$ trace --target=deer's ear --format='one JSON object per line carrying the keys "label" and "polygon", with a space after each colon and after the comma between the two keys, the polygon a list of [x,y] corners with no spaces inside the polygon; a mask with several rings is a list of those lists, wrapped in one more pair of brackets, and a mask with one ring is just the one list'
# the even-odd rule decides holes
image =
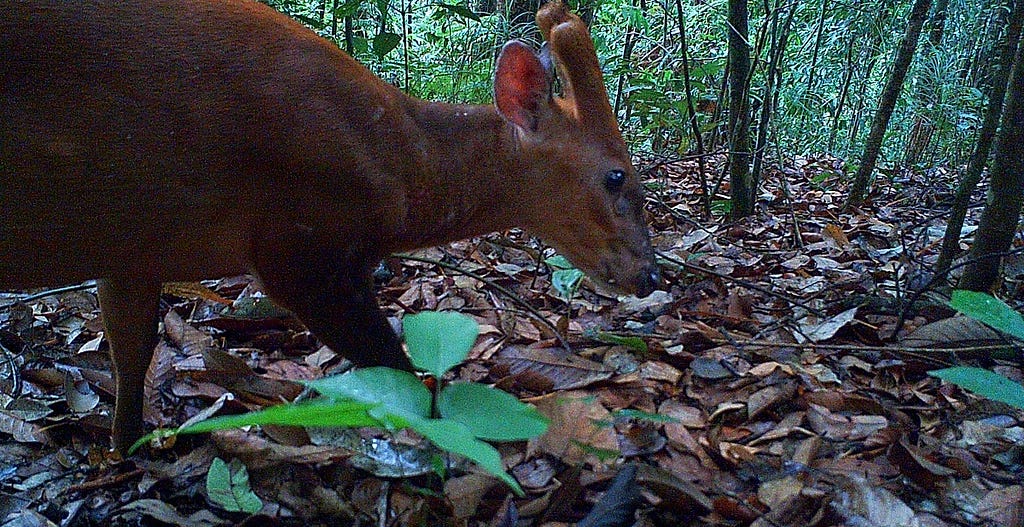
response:
{"label": "deer's ear", "polygon": [[550,108],[549,103],[551,97],[549,71],[538,56],[531,48],[519,41],[514,40],[505,44],[499,56],[495,75],[494,88],[495,103],[499,112],[506,120],[527,131],[537,131],[540,120]]}

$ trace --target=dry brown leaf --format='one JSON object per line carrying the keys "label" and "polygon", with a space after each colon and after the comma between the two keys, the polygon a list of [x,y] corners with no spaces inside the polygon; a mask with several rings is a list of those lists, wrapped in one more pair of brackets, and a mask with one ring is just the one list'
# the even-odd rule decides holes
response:
{"label": "dry brown leaf", "polygon": [[497,363],[506,366],[511,374],[518,375],[528,371],[534,374],[540,375],[549,380],[553,389],[559,390],[578,389],[609,378],[614,374],[602,364],[582,358],[573,354],[557,354],[550,349],[526,348],[511,346],[501,351],[497,357]]}
{"label": "dry brown leaf", "polygon": [[805,339],[815,343],[824,341],[830,339],[841,329],[854,320],[859,307],[853,307],[820,322],[813,322],[805,324],[801,324],[801,331],[798,335],[798,340]]}
{"label": "dry brown leaf", "polygon": [[164,318],[164,326],[168,339],[187,356],[197,355],[214,344],[212,337],[188,324],[173,310],[169,310]]}
{"label": "dry brown leaf", "polygon": [[751,394],[747,401],[747,411],[749,420],[756,420],[765,412],[774,408],[779,405],[787,404],[792,402],[797,392],[797,387],[795,382],[786,382],[765,387]]}
{"label": "dry brown leaf", "polygon": [[964,347],[1005,343],[1007,339],[1002,333],[972,318],[964,316],[957,316],[936,321],[920,327],[914,332],[902,339],[902,345],[912,347],[946,348],[951,347]]}
{"label": "dry brown leaf", "polygon": [[807,415],[809,424],[814,431],[830,439],[837,439],[854,440],[863,439],[875,432],[888,426],[888,420],[881,416],[864,416],[860,415],[847,417],[842,415],[836,414],[821,406],[811,404]]}
{"label": "dry brown leaf", "polygon": [[847,249],[850,245],[850,240],[842,229],[837,225],[829,222],[822,230],[823,235],[834,242],[837,247],[841,249]]}
{"label": "dry brown leaf", "polygon": [[598,398],[584,391],[570,391],[555,393],[528,400],[543,414],[551,420],[547,433],[531,441],[531,451],[538,450],[552,455],[571,465],[586,462],[593,465],[602,463],[595,455],[595,451],[608,452],[617,452],[619,447],[610,412],[600,404]]}
{"label": "dry brown leaf", "polygon": [[444,485],[444,495],[452,505],[452,510],[455,520],[465,520],[477,514],[481,500],[490,490],[502,483],[493,477],[482,474],[468,474],[463,476],[448,479]]}
{"label": "dry brown leaf", "polygon": [[0,433],[10,434],[17,441],[23,443],[41,443],[46,444],[51,441],[50,434],[42,427],[25,421],[12,415],[8,411],[0,410]]}
{"label": "dry brown leaf", "polygon": [[350,457],[352,453],[334,446],[302,446],[298,447],[278,444],[262,438],[254,433],[237,430],[226,430],[211,433],[211,437],[224,456],[237,457],[252,471],[265,469],[284,464],[318,464],[334,462]]}
{"label": "dry brown leaf", "polygon": [[1024,488],[1020,485],[1013,485],[1007,487],[994,489],[986,494],[978,505],[978,515],[993,522],[997,525],[1004,525],[1010,527],[1019,527],[1024,524]]}
{"label": "dry brown leaf", "polygon": [[208,348],[203,351],[203,358],[208,370],[202,375],[206,380],[217,383],[237,394],[240,398],[261,404],[275,404],[284,400],[293,400],[302,390],[302,386],[295,382],[278,379],[273,379],[258,375],[242,360],[224,351],[214,348]]}
{"label": "dry brown leaf", "polygon": [[913,510],[892,493],[883,487],[872,485],[864,478],[857,476],[843,476],[838,478],[838,488],[832,504],[833,509],[848,525],[885,526],[918,527],[920,524]]}
{"label": "dry brown leaf", "polygon": [[907,443],[905,436],[889,448],[888,459],[902,471],[903,475],[926,488],[933,488],[955,475],[956,471],[928,459],[925,453],[921,451],[919,447]]}
{"label": "dry brown leaf", "polygon": [[637,470],[636,481],[641,488],[655,495],[661,500],[658,506],[679,513],[690,515],[701,515],[713,509],[713,503],[701,489],[689,482],[676,477],[666,471],[647,465],[639,465]]}
{"label": "dry brown leaf", "polygon": [[202,284],[197,282],[165,282],[162,286],[162,293],[180,297],[183,298],[208,300],[223,305],[232,305],[232,300],[223,297]]}

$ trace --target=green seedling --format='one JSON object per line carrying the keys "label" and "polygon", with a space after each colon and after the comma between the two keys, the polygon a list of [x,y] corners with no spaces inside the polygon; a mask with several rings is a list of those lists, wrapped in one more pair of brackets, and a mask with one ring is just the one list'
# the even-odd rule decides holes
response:
{"label": "green seedling", "polygon": [[[508,485],[519,495],[524,495],[521,487],[504,469],[499,452],[485,441],[523,441],[539,436],[547,430],[548,420],[533,407],[518,401],[514,396],[489,386],[475,383],[454,383],[441,387],[434,394],[412,373],[381,367],[363,369],[304,383],[322,396],[316,399],[276,406],[247,414],[218,417],[174,430],[158,430],[137,441],[131,452],[154,438],[268,424],[314,427],[328,426],[347,427],[375,426],[391,431],[411,428],[443,450],[466,457]],[[456,313],[426,312],[405,317],[405,331],[410,357],[415,366],[439,379],[468,356],[478,332],[477,324],[469,317]]]}

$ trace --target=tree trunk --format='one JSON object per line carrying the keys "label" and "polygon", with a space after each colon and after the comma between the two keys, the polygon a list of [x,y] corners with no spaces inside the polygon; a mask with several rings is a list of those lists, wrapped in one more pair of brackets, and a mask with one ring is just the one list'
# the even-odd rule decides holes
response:
{"label": "tree trunk", "polygon": [[751,179],[753,189],[758,188],[761,180],[761,172],[764,156],[764,152],[767,147],[769,129],[776,106],[782,74],[782,60],[788,43],[788,39],[798,5],[792,4],[780,32],[777,27],[778,16],[781,6],[777,5],[773,15],[772,42],[772,48],[769,53],[770,58],[760,117],[758,122]]}
{"label": "tree trunk", "polygon": [[698,177],[702,192],[702,216],[708,219],[711,215],[711,196],[707,178],[703,139],[693,99],[688,46],[684,14],[680,0],[675,0],[680,36],[681,56],[687,107],[689,122],[693,136],[698,166]]}
{"label": "tree trunk", "polygon": [[942,247],[936,266],[936,273],[947,273],[952,262],[960,253],[959,242],[971,194],[980,181],[989,156],[1003,110],[1010,70],[1013,66],[1015,51],[1019,46],[1022,29],[1024,25],[1024,0],[1007,0],[1012,10],[1004,38],[992,48],[992,54],[987,61],[997,66],[993,72],[992,83],[985,88],[988,102],[984,118],[974,150],[965,173],[957,190],[943,240]]}
{"label": "tree trunk", "polygon": [[976,33],[984,36],[975,36],[970,46],[972,58],[969,67],[965,68],[964,84],[979,88],[990,83],[992,78],[992,65],[987,59],[991,54],[991,50],[986,47],[991,43],[997,42],[1002,33],[1002,29],[1007,25],[1007,17],[1012,9],[1013,1],[1011,0],[1006,4],[997,4],[993,3],[985,18],[985,22]]}
{"label": "tree trunk", "polygon": [[[815,28],[815,35],[814,42],[808,74],[807,82],[802,95],[803,104],[810,106],[812,105],[811,98],[816,77],[821,45],[824,34],[823,28],[827,10],[830,4],[823,1],[819,12],[819,16]],[[811,114],[809,111],[803,111],[800,120],[800,127],[803,128],[807,125],[807,120]]]}
{"label": "tree trunk", "polygon": [[[935,79],[926,75],[919,77],[920,81],[914,100],[917,107],[915,121],[909,136],[904,155],[904,166],[910,166],[920,162],[935,133],[938,102],[941,97],[942,86],[938,85]],[[936,0],[933,12],[928,24],[929,45],[925,52],[934,55],[941,46],[948,12],[949,0]]]}
{"label": "tree trunk", "polygon": [[750,113],[747,89],[751,64],[750,49],[748,38],[748,0],[729,0],[728,30],[729,38],[728,60],[730,64],[729,87],[730,94],[729,117],[729,138],[730,150],[729,154],[732,218],[741,218],[753,214],[755,190],[753,188],[750,168],[751,154],[751,141],[749,133]]}
{"label": "tree trunk", "polygon": [[497,8],[497,0],[475,0],[472,4],[476,12],[487,14],[492,14],[496,12]]}
{"label": "tree trunk", "polygon": [[977,233],[969,254],[970,260],[959,283],[959,288],[975,291],[991,291],[996,283],[999,275],[1000,255],[1008,250],[1018,225],[1024,193],[1024,47],[1018,44],[1006,96],[1000,129],[995,140],[993,163],[990,172],[991,182],[986,206],[982,213]]}
{"label": "tree trunk", "polygon": [[[629,64],[634,47],[638,31],[636,27],[631,23],[627,21],[625,40],[621,59],[622,69],[617,80],[617,87],[613,107],[614,112],[617,116],[620,111],[624,96],[623,91],[625,87],[626,75],[627,71],[633,71]],[[630,5],[635,8],[635,2],[631,2]]]}
{"label": "tree trunk", "polygon": [[884,89],[866,142],[864,151],[845,208],[860,205],[864,200],[871,177],[880,152],[884,136],[914,55],[922,28],[927,16],[931,0],[915,0],[905,35],[895,58],[892,72]]}
{"label": "tree trunk", "polygon": [[332,6],[331,27],[331,36],[333,41],[337,42],[338,24],[337,16],[338,0],[333,0]]}
{"label": "tree trunk", "polygon": [[832,152],[838,134],[840,118],[842,114],[852,80],[855,67],[853,63],[853,50],[856,39],[853,31],[851,30],[845,56],[845,68],[837,102],[833,113],[827,151]]}
{"label": "tree trunk", "polygon": [[850,120],[850,125],[848,129],[848,144],[846,150],[847,155],[855,143],[859,130],[862,112],[866,98],[865,94],[872,77],[872,73],[879,60],[883,33],[888,29],[889,19],[892,14],[894,0],[879,0],[877,15],[867,23],[867,43],[860,48],[858,64],[866,64],[860,79],[860,88],[854,92],[858,94]]}
{"label": "tree trunk", "polygon": [[353,17],[350,15],[345,15],[344,20],[345,48],[349,55],[354,55],[354,45],[353,22]]}
{"label": "tree trunk", "polygon": [[[815,38],[813,48],[812,55],[807,84],[805,90],[805,94],[812,92],[816,75],[820,49],[824,34],[823,27],[827,10],[830,4],[829,2],[822,2],[815,30]],[[798,6],[794,5],[794,9]]]}

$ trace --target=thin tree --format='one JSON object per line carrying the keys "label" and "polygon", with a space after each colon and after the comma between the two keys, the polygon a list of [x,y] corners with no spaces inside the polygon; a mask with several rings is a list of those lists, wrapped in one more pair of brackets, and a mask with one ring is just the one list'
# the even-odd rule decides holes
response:
{"label": "thin tree", "polygon": [[728,39],[729,45],[728,58],[730,67],[729,78],[729,165],[731,192],[732,218],[744,217],[753,214],[755,191],[750,170],[751,154],[751,140],[749,132],[750,112],[747,89],[751,65],[750,46],[748,39],[748,0],[729,0],[728,29]]}
{"label": "thin tree", "polygon": [[702,214],[706,218],[711,216],[711,199],[710,190],[707,179],[704,142],[693,99],[686,26],[681,0],[675,0],[680,36],[681,56],[687,107],[692,135],[693,134],[698,166],[698,177],[702,192]]}
{"label": "thin tree", "polygon": [[842,114],[852,80],[854,71],[853,52],[856,39],[856,33],[851,30],[848,36],[848,42],[845,53],[845,66],[838,98],[834,108],[827,147],[828,151],[832,151],[838,134],[840,118]]}
{"label": "thin tree", "polygon": [[1004,102],[1009,75],[1024,25],[1024,0],[1007,0],[1006,7],[1011,11],[1005,35],[993,49],[989,62],[996,65],[993,69],[990,83],[985,88],[988,102],[984,118],[975,147],[964,175],[957,189],[936,266],[936,273],[947,273],[951,263],[960,253],[959,244],[962,229],[972,193],[980,181],[989,156],[1003,110]]}
{"label": "thin tree", "polygon": [[[804,93],[807,94],[812,93],[816,76],[819,57],[819,53],[824,34],[823,28],[826,14],[831,2],[823,1],[820,9],[819,14],[815,28],[815,36],[807,83]],[[794,4],[793,8],[795,12],[797,5]],[[804,118],[809,114],[805,113]],[[802,119],[802,123],[806,121]]]}
{"label": "thin tree", "polygon": [[999,276],[1000,258],[996,256],[1008,250],[1018,225],[1024,193],[1024,46],[1018,44],[1008,86],[1000,127],[995,140],[993,161],[990,171],[990,185],[987,204],[982,213],[975,239],[969,253],[969,262],[959,283],[959,288],[977,291],[991,291]]}
{"label": "thin tree", "polygon": [[[637,38],[638,30],[631,20],[627,20],[625,40],[621,60],[622,68],[617,81],[617,87],[613,107],[615,114],[619,115],[624,98],[624,91],[626,80],[627,72],[631,71],[630,63],[631,57]],[[631,7],[634,7],[635,2],[631,2]]]}
{"label": "thin tree", "polygon": [[931,4],[931,0],[915,0],[911,13],[906,32],[899,48],[893,64],[893,69],[884,89],[867,139],[861,161],[855,176],[845,208],[860,205],[863,201],[882,146],[883,139],[915,52],[921,31],[925,21]]}
{"label": "thin tree", "polygon": [[990,44],[997,41],[1007,23],[1007,18],[1011,9],[1006,8],[1006,4],[999,4],[992,2],[979,28],[972,28],[971,35],[967,49],[969,49],[971,58],[969,66],[964,69],[963,82],[969,86],[980,87],[990,81],[990,73],[991,69],[989,61],[991,54]]}
{"label": "thin tree", "polygon": [[[848,129],[848,141],[846,152],[849,152],[859,133],[862,112],[866,101],[866,94],[874,79],[873,72],[879,61],[884,35],[888,33],[890,24],[890,19],[893,14],[896,0],[879,0],[877,8],[865,28],[867,32],[865,38],[866,42],[862,45],[858,53],[857,66],[864,64],[863,72],[860,77],[860,88],[850,92],[858,94],[850,120],[851,124]],[[837,117],[842,113],[837,111]]]}
{"label": "thin tree", "polygon": [[[333,41],[337,42],[338,30],[337,9],[338,11],[338,0],[333,0],[332,8],[331,13],[331,37]],[[348,52],[351,53],[351,51]]]}
{"label": "thin tree", "polygon": [[[939,84],[939,80],[927,75],[919,76],[919,83],[914,98],[917,108],[917,114],[906,146],[903,164],[909,166],[920,162],[935,133],[936,125],[934,117],[936,104],[941,98],[941,91],[943,87]],[[949,0],[936,0],[927,26],[928,38],[925,52],[933,57],[939,53],[945,31],[945,26],[948,15]]]}
{"label": "thin tree", "polygon": [[773,15],[771,35],[772,47],[770,51],[765,89],[763,93],[760,117],[758,121],[751,180],[754,190],[759,186],[761,179],[761,173],[765,150],[767,146],[769,129],[772,123],[773,114],[777,105],[779,88],[782,76],[782,59],[785,53],[791,28],[798,7],[795,3],[791,6],[780,31],[778,27],[779,12],[782,6],[780,1],[776,6]]}

